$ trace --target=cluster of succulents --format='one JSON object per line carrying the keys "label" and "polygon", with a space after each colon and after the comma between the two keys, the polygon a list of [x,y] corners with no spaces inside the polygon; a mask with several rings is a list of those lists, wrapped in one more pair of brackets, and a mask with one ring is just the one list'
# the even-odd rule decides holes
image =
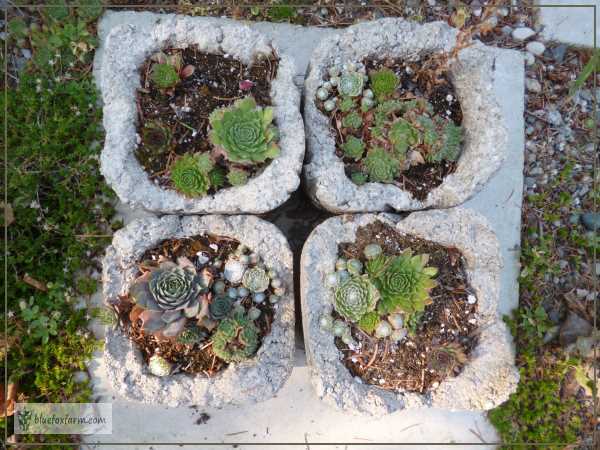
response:
{"label": "cluster of succulents", "polygon": [[340,318],[335,321],[329,309],[320,317],[320,324],[323,329],[330,331],[351,347],[357,345],[351,333],[352,325],[356,325],[362,331],[379,339],[389,338],[394,342],[398,342],[405,338],[409,330],[414,328],[412,322],[422,314],[427,304],[431,303],[429,293],[437,284],[434,278],[437,273],[437,268],[426,266],[429,258],[427,254],[414,255],[409,248],[398,255],[386,255],[379,244],[368,244],[363,251],[363,260],[339,258],[336,264],[336,270],[328,275],[325,281],[332,290],[332,307]]}
{"label": "cluster of succulents", "polygon": [[[240,245],[229,257],[225,263],[217,258],[213,260],[200,253],[195,258],[179,257],[176,262],[161,257],[157,263],[146,261],[139,266],[144,270],[130,287],[129,296],[134,304],[129,316],[132,323],[136,323],[143,333],[154,336],[158,341],[168,341],[189,346],[204,343],[212,338],[213,353],[226,362],[239,362],[252,356],[256,351],[260,342],[258,325],[254,322],[264,314],[258,306],[267,300],[275,305],[285,293],[282,281],[272,269],[266,268],[257,253],[248,253],[246,246]],[[148,369],[156,376],[170,375],[173,367],[162,355],[155,354],[150,357]]]}
{"label": "cluster of succulents", "polygon": [[351,180],[360,185],[369,182],[391,183],[404,171],[415,165],[427,163],[439,163],[443,161],[457,161],[460,155],[464,131],[448,117],[436,114],[432,105],[426,99],[401,94],[400,79],[394,71],[385,67],[367,72],[364,64],[349,62],[341,66],[335,65],[329,68],[328,73],[316,92],[318,103],[325,112],[335,118],[341,137],[340,149],[343,155],[352,165]]}
{"label": "cluster of succulents", "polygon": [[[215,150],[210,153],[184,154],[173,161],[170,168],[170,176],[174,187],[180,192],[189,197],[197,197],[206,195],[210,188],[218,189],[224,186],[226,181],[232,186],[245,185],[249,177],[248,168],[252,166],[277,157],[280,152],[277,142],[278,130],[273,124],[273,110],[269,107],[258,107],[253,97],[249,96],[239,100],[229,107],[220,108],[212,112],[209,118],[211,129],[208,137]],[[149,127],[147,132],[154,142],[168,142],[167,133],[154,124]],[[228,162],[229,170],[227,171],[214,162],[222,155]]]}
{"label": "cluster of succulents", "polygon": [[183,60],[180,52],[174,52],[171,54],[167,54],[161,51],[152,55],[151,60],[153,63],[151,67],[150,78],[151,82],[158,88],[164,90],[172,89],[182,80],[188,78],[194,74],[195,70],[195,66],[191,65],[183,65]]}
{"label": "cluster of succulents", "polygon": [[[279,156],[280,150],[278,145],[279,133],[273,122],[274,116],[273,108],[258,106],[253,96],[246,96],[227,106],[216,109],[209,114],[208,140],[213,147],[213,151],[189,152],[177,155],[177,146],[182,142],[175,137],[173,126],[166,121],[159,119],[149,120],[142,125],[140,132],[142,147],[136,151],[139,160],[154,164],[158,161],[167,160],[169,165],[161,168],[166,170],[172,187],[183,195],[190,197],[199,197],[207,195],[210,189],[215,191],[227,186],[240,186],[247,183],[253,167]],[[151,86],[167,96],[174,96],[183,81],[193,76],[197,72],[194,65],[184,63],[181,49],[165,52],[161,51],[151,56],[148,71],[148,84],[142,91]],[[244,80],[240,85],[240,89],[244,91],[253,85],[252,80]],[[186,128],[190,128],[194,136],[198,131],[185,124]]]}

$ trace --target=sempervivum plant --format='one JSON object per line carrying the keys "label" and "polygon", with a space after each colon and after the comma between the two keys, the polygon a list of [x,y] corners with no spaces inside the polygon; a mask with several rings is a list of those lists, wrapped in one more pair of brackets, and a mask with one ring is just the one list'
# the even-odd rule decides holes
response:
{"label": "sempervivum plant", "polygon": [[169,128],[158,121],[151,121],[144,124],[144,128],[142,130],[142,142],[147,147],[158,152],[166,152],[169,148],[172,138],[172,134]]}
{"label": "sempervivum plant", "polygon": [[242,314],[238,313],[232,317],[226,318],[221,321],[213,337],[213,342],[212,347],[215,355],[227,362],[240,362],[245,360],[252,356],[257,350],[259,343],[258,329],[253,322]]}
{"label": "sempervivum plant", "polygon": [[150,333],[156,333],[160,332],[165,336],[170,337],[177,336],[185,327],[186,319],[197,315],[200,308],[199,295],[209,289],[198,275],[194,267],[186,264],[179,265],[169,261],[165,261],[155,268],[138,279],[130,289],[130,295],[138,306],[145,310],[142,314],[142,329]]}
{"label": "sempervivum plant", "polygon": [[380,314],[384,314],[402,311],[410,314],[424,310],[425,306],[430,302],[429,291],[438,284],[433,278],[437,273],[437,267],[427,267],[428,255],[424,254],[416,255],[409,249],[398,256],[390,257],[384,266],[373,272],[372,278],[380,293],[381,299],[376,307]]}
{"label": "sempervivum plant", "polygon": [[243,275],[242,282],[243,286],[251,292],[256,293],[260,293],[265,291],[269,287],[270,279],[266,271],[259,267],[254,267],[246,270]]}
{"label": "sempervivum plant", "polygon": [[366,158],[364,160],[365,169],[369,177],[370,181],[379,182],[392,182],[394,178],[399,172],[399,161],[381,147],[376,147],[368,151]]}
{"label": "sempervivum plant", "polygon": [[337,312],[347,319],[353,322],[357,322],[367,313],[374,310],[379,299],[379,293],[374,285],[372,284],[367,275],[360,276],[356,275],[347,279],[336,288],[334,295],[334,305]]}
{"label": "sempervivum plant", "polygon": [[171,179],[176,189],[182,193],[189,196],[201,196],[206,194],[211,185],[210,171],[214,166],[208,154],[194,155],[186,154],[176,160],[171,168]]}
{"label": "sempervivum plant", "polygon": [[225,156],[229,161],[243,165],[253,165],[278,156],[280,152],[277,142],[278,136],[278,129],[272,124],[273,118],[273,108],[269,107],[262,108],[257,105],[253,97],[247,97],[237,101],[231,106],[218,109],[211,113],[209,119],[211,130],[209,134],[210,142],[218,148],[222,150]]}

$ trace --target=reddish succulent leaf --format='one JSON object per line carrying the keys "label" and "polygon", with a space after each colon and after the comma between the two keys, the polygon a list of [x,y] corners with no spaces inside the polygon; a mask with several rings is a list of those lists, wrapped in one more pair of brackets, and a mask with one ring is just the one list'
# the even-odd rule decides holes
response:
{"label": "reddish succulent leaf", "polygon": [[193,75],[195,71],[195,66],[191,65],[187,65],[181,70],[180,75],[180,77],[184,79],[189,77]]}

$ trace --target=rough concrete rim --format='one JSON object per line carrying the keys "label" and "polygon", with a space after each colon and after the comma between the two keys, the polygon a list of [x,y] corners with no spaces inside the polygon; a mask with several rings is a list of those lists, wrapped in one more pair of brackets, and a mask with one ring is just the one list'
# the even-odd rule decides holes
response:
{"label": "rough concrete rim", "polygon": [[494,49],[478,43],[460,51],[458,59],[451,64],[450,71],[463,111],[463,124],[466,136],[462,154],[455,172],[447,176],[442,184],[431,191],[424,201],[417,200],[409,192],[391,184],[373,183],[357,186],[345,175],[343,162],[335,154],[335,140],[327,119],[315,106],[315,94],[326,68],[339,56],[343,60],[358,60],[374,55],[378,57],[391,56],[415,59],[427,52],[450,52],[456,43],[457,30],[440,21],[421,25],[401,19],[388,18],[355,25],[323,41],[315,50],[309,64],[303,99],[308,156],[304,173],[308,193],[316,204],[334,213],[378,211],[403,211],[423,209],[431,207],[451,207],[461,204],[478,191],[500,167],[506,156],[507,131],[503,114],[493,90],[495,63]]}
{"label": "rough concrete rim", "polygon": [[[304,151],[304,130],[300,107],[300,94],[293,81],[295,66],[292,55],[280,53],[277,44],[271,41],[263,34],[233,20],[160,14],[154,21],[142,21],[136,25],[120,25],[110,31],[98,70],[104,105],[105,146],[101,156],[101,170],[108,183],[125,203],[159,213],[251,213],[260,214],[271,210],[282,204],[299,185]],[[140,82],[138,68],[148,56],[166,46],[185,47],[195,44],[207,52],[223,52],[248,63],[257,55],[271,53],[274,49],[280,59],[277,77],[272,82],[271,92],[275,120],[280,132],[281,155],[273,161],[243,186],[223,189],[214,194],[195,199],[185,197],[173,190],[163,189],[152,183],[133,153],[140,140],[136,132],[137,113],[135,95]]]}
{"label": "rough concrete rim", "polygon": [[104,301],[109,303],[121,295],[126,294],[137,273],[136,262],[144,252],[166,238],[190,236],[206,232],[233,237],[258,253],[267,265],[277,271],[283,281],[286,292],[276,306],[276,313],[270,334],[264,338],[261,347],[253,358],[241,364],[231,364],[219,374],[211,378],[178,374],[163,378],[156,377],[150,374],[136,345],[118,328],[107,327],[105,341],[103,362],[106,368],[108,378],[116,391],[128,400],[164,404],[168,406],[196,405],[220,407],[227,404],[239,404],[263,401],[275,395],[290,375],[293,366],[294,332],[293,256],[285,237],[274,225],[252,216],[221,216],[209,215],[200,217],[165,216],[161,218],[146,218],[136,220],[115,233],[112,245],[108,247],[103,262],[103,289]]}
{"label": "rough concrete rim", "polygon": [[[308,362],[311,372],[311,380],[319,397],[335,407],[357,414],[379,416],[403,409],[432,407],[454,410],[488,410],[504,402],[516,390],[519,375],[514,363],[515,356],[511,335],[498,310],[500,272],[502,265],[498,241],[484,217],[463,207],[444,210],[416,212],[403,219],[399,216],[390,214],[364,214],[336,216],[320,224],[309,237],[302,251],[300,284],[304,333]],[[478,301],[477,319],[481,329],[480,341],[459,376],[445,380],[433,391],[422,395],[415,393],[395,393],[357,382],[340,360],[340,353],[335,345],[333,336],[319,327],[319,319],[327,305],[331,305],[331,293],[324,283],[326,275],[335,269],[338,243],[354,241],[357,228],[378,220],[386,223],[400,232],[458,248],[465,258],[467,275]]]}

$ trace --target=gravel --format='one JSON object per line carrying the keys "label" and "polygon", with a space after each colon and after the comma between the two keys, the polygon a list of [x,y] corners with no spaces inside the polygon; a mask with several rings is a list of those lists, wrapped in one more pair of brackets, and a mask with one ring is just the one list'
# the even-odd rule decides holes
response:
{"label": "gravel", "polygon": [[539,56],[543,54],[546,48],[544,44],[540,42],[536,41],[532,41],[534,42],[529,42],[526,46],[526,50],[534,55]]}
{"label": "gravel", "polygon": [[595,212],[593,213],[585,213],[581,215],[581,219],[582,223],[588,230],[593,231],[598,231],[600,228],[600,213]]}
{"label": "gravel", "polygon": [[520,27],[513,30],[512,35],[513,39],[517,40],[518,41],[523,41],[535,35],[536,33],[535,31],[530,28],[526,27]]}
{"label": "gravel", "polygon": [[525,82],[527,90],[532,92],[537,93],[541,92],[542,88],[540,82],[532,78],[526,78]]}

